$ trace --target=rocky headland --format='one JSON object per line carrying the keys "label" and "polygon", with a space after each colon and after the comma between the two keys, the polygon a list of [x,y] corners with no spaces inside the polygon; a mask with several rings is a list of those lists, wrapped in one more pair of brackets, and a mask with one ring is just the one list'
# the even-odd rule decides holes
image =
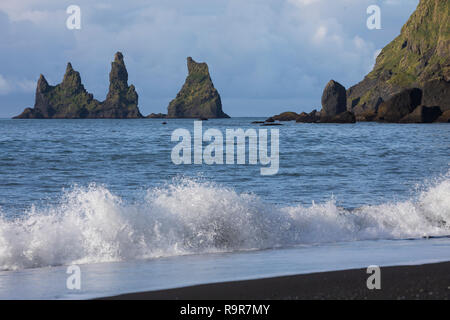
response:
{"label": "rocky headland", "polygon": [[373,70],[359,83],[349,89],[347,93],[347,110],[354,112],[358,121],[413,122],[433,122],[439,120],[440,116],[450,109],[450,45],[449,18],[450,2],[446,0],[421,0],[417,8],[403,27],[399,36],[386,46],[378,56]]}
{"label": "rocky headland", "polygon": [[417,8],[403,27],[399,36],[386,46],[378,56],[373,70],[360,82],[347,90],[337,82],[332,80],[325,87],[322,98],[322,110],[299,114],[295,120],[299,122],[319,122],[352,123],[356,121],[371,121],[401,123],[415,123],[450,122],[450,29],[449,22],[450,0],[421,0]]}
{"label": "rocky headland", "polygon": [[80,73],[74,70],[70,62],[68,64],[62,82],[54,86],[49,85],[45,77],[41,74],[38,81],[36,91],[34,108],[27,108],[19,115],[13,118],[18,119],[66,119],[89,118],[143,118],[138,108],[138,95],[133,85],[128,86],[128,75],[123,58],[122,53],[117,52],[111,66],[109,91],[105,101],[101,102],[93,98],[93,95],[86,90],[81,81]]}

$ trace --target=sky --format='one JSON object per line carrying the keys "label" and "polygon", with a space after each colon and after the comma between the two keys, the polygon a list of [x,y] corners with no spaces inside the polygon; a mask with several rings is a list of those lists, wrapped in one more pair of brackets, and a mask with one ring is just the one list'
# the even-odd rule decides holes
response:
{"label": "sky", "polygon": [[[182,86],[187,74],[186,57],[191,56],[195,61],[208,63],[212,79],[221,96],[224,111],[231,116],[270,116],[284,111],[307,112],[320,108],[321,94],[327,82],[332,78],[347,87],[357,84],[373,67],[377,53],[400,33],[401,28],[415,9],[420,0],[131,0],[127,1],[51,0],[0,0],[0,118],[11,117],[34,105],[34,97],[37,80],[42,72],[51,85],[61,82],[67,63],[71,62],[75,70],[79,71],[85,88],[99,100],[105,99],[109,84],[109,73],[115,52],[119,51],[123,53],[129,76],[129,84],[134,84],[139,95],[139,108],[143,114],[167,112],[167,106]],[[81,29],[67,29],[66,22],[70,15],[65,11],[70,5],[78,5],[81,11]],[[366,22],[370,15],[366,9],[371,5],[378,5],[381,10],[381,29],[369,30]]]}

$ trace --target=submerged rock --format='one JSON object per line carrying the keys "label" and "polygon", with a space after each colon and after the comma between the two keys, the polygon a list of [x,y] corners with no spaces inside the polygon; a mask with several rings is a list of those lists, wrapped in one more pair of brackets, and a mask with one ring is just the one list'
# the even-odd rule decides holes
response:
{"label": "submerged rock", "polygon": [[92,94],[86,91],[81,81],[80,74],[72,68],[71,63],[68,63],[62,82],[55,86],[49,85],[44,76],[41,74],[38,81],[36,91],[34,108],[26,108],[19,116],[13,117],[16,119],[33,119],[37,118],[54,119],[95,118],[140,118],[142,117],[137,106],[138,100],[137,94],[133,85],[128,86],[127,82],[128,76],[123,60],[122,54],[118,52],[115,57],[110,75],[110,89],[107,98],[103,103],[93,98]]}
{"label": "submerged rock", "polygon": [[167,118],[167,114],[159,113],[152,113],[145,117],[147,118],[162,119]]}
{"label": "submerged rock", "polygon": [[297,117],[296,122],[299,123],[316,123],[320,121],[320,112],[317,112],[317,110],[313,110],[312,112],[308,113],[303,112]]}
{"label": "submerged rock", "polygon": [[229,118],[229,116],[223,112],[221,100],[219,93],[214,87],[213,83],[210,76],[208,67],[206,63],[197,63],[190,57],[187,58],[188,75],[182,88],[177,95],[176,98],[171,101],[168,107],[168,118]]}
{"label": "submerged rock", "polygon": [[271,118],[276,121],[295,121],[299,115],[297,113],[293,112],[283,112],[282,114],[276,115],[272,117]]}

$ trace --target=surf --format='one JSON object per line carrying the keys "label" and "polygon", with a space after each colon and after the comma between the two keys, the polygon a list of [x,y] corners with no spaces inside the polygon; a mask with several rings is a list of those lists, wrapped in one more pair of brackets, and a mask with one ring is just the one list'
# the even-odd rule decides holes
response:
{"label": "surf", "polygon": [[92,184],[84,187],[74,187],[64,192],[57,204],[40,207],[32,206],[18,218],[10,219],[4,214],[0,216],[0,270],[12,270],[74,264],[121,261],[182,255],[267,249],[309,244],[382,239],[408,239],[449,236],[450,232],[450,179],[448,175],[420,191],[410,200],[363,206],[350,210],[338,206],[336,199],[317,204],[313,202],[310,206],[284,206],[267,203],[259,196],[249,193],[239,193],[232,189],[211,182],[187,178],[177,178],[163,186],[147,190],[140,199],[132,203],[127,202],[103,185]]}

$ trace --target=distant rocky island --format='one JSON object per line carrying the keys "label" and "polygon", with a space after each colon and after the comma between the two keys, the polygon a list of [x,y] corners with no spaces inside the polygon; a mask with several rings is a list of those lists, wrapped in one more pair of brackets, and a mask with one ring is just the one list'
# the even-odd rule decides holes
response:
{"label": "distant rocky island", "polygon": [[128,75],[123,58],[122,53],[116,52],[109,77],[110,81],[109,90],[105,101],[101,102],[93,98],[92,94],[86,91],[81,81],[80,74],[72,68],[71,62],[68,63],[65,74],[61,83],[55,86],[49,85],[45,77],[41,74],[37,84],[35,103],[34,108],[27,108],[19,115],[14,118],[19,119],[66,119],[89,118],[143,118],[138,108],[138,95],[133,85],[128,86]]}
{"label": "distant rocky island", "polygon": [[399,36],[385,47],[378,56],[373,70],[359,83],[347,90],[339,83],[332,80],[326,85],[322,97],[322,110],[298,114],[294,112],[285,112],[267,120],[307,122],[316,123],[353,123],[357,121],[372,121],[402,123],[450,122],[450,41],[449,22],[450,0],[421,0],[417,8],[403,27]]}

